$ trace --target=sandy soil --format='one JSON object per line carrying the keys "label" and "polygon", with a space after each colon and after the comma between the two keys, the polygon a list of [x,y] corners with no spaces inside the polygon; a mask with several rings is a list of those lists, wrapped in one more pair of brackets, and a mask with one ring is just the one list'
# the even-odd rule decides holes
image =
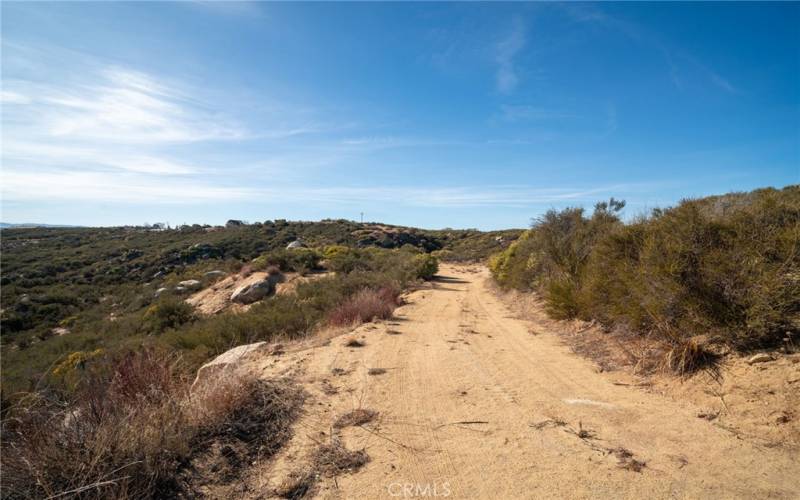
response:
{"label": "sandy soil", "polygon": [[[351,333],[288,349],[284,354],[257,359],[252,367],[264,376],[291,375],[305,385],[310,395],[293,439],[273,462],[254,466],[242,482],[241,496],[263,499],[293,471],[307,467],[308,456],[317,445],[329,441],[336,417],[360,407],[380,412],[375,422],[341,430],[344,443],[350,450],[365,449],[372,460],[358,472],[320,480],[314,494],[320,498],[405,498],[423,496],[466,498],[800,498],[800,462],[797,448],[746,437],[698,416],[705,408],[686,398],[619,383],[621,373],[601,372],[593,362],[575,354],[562,341],[557,322],[518,319],[489,286],[485,267],[443,266],[440,280],[407,296],[408,304],[396,310],[396,320],[361,326]],[[346,341],[354,337],[366,343],[363,347],[346,347]],[[368,375],[370,368],[385,368],[384,374]]]}
{"label": "sandy soil", "polygon": [[659,357],[653,342],[638,335],[607,331],[595,324],[577,320],[563,321],[549,319],[545,313],[542,302],[534,294],[504,291],[490,286],[503,302],[509,305],[515,316],[536,325],[539,330],[556,333],[572,351],[593,361],[599,372],[613,372],[610,377],[615,384],[636,387],[640,390],[658,394],[682,402],[690,402],[698,408],[697,415],[735,434],[768,447],[788,447],[800,451],[800,353],[788,354],[773,351],[769,354],[775,359],[769,362],[750,364],[746,361],[753,354],[742,356],[732,354],[722,357],[715,368],[684,377],[646,368],[657,364]]}

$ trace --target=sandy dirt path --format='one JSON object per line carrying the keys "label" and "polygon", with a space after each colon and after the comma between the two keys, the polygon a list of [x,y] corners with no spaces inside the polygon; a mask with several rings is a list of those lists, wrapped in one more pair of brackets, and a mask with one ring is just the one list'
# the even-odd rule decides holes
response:
{"label": "sandy dirt path", "polygon": [[[292,441],[277,459],[251,477],[249,489],[262,495],[301,465],[315,444],[330,438],[333,419],[359,406],[381,412],[376,422],[344,429],[341,436],[348,449],[365,449],[372,460],[355,473],[322,480],[315,494],[320,498],[407,498],[433,496],[456,498],[800,498],[800,460],[795,450],[760,446],[696,417],[698,408],[635,388],[615,385],[612,376],[599,372],[590,362],[571,353],[545,325],[516,319],[488,286],[489,272],[481,266],[443,266],[434,287],[413,292],[391,322],[363,325],[348,335],[332,338],[327,344],[260,361],[265,376],[287,373],[297,377],[312,395]],[[359,348],[345,347],[345,341],[355,336],[367,344]],[[369,368],[384,368],[384,374],[368,375]],[[636,461],[647,463],[638,473]]]}

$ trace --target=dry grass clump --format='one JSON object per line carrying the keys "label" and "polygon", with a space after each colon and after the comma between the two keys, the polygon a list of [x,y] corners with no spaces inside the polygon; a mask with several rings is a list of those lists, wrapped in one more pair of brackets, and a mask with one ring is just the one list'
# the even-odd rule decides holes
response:
{"label": "dry grass clump", "polygon": [[[779,347],[800,330],[800,186],[789,186],[781,190],[770,189],[683,201],[676,207],[656,211],[624,224],[618,214],[625,203],[614,200],[597,204],[591,215],[580,208],[549,211],[505,251],[491,258],[491,270],[496,280],[504,287],[541,292],[549,315],[561,319],[576,318],[596,321],[606,327],[640,333],[664,344],[661,367],[684,374],[714,364],[713,345],[721,345],[740,350]],[[691,340],[705,335],[703,344]]]}
{"label": "dry grass clump", "polygon": [[354,338],[351,338],[346,341],[344,345],[347,347],[351,347],[356,348],[364,347],[366,345],[365,342],[359,340]]}
{"label": "dry grass clump", "polygon": [[312,493],[318,479],[317,474],[313,471],[295,471],[288,476],[274,491],[275,496],[286,499],[295,500],[304,498]]}
{"label": "dry grass clump", "polygon": [[399,304],[399,291],[391,287],[384,287],[376,289],[368,288],[360,290],[331,311],[328,315],[328,324],[335,326],[347,326],[371,321],[377,319],[387,319],[391,318],[393,311]]}
{"label": "dry grass clump", "polygon": [[343,473],[353,473],[368,463],[370,459],[365,450],[347,450],[338,439],[334,439],[328,444],[320,444],[312,453],[310,465],[305,469],[293,471],[286,480],[274,490],[274,494],[280,498],[293,499],[301,499],[313,494],[317,482],[322,476],[333,477]]}
{"label": "dry grass clump", "polygon": [[291,438],[291,426],[303,401],[303,393],[291,383],[285,380],[265,380],[236,377],[230,377],[231,381],[224,383],[195,399],[190,407],[197,412],[192,416],[198,433],[191,439],[192,449],[188,467],[180,471],[179,475],[184,485],[183,491],[193,494],[195,484],[228,484],[239,479],[243,469],[253,462],[273,455]]}
{"label": "dry grass clump", "polygon": [[333,423],[333,433],[329,443],[319,443],[310,456],[308,465],[292,472],[285,481],[276,488],[273,493],[278,497],[290,499],[298,499],[313,495],[318,480],[323,476],[333,477],[343,473],[353,473],[371,460],[365,450],[348,450],[342,443],[339,436],[340,430],[345,427],[362,425],[375,419],[379,413],[374,410],[359,408],[339,416]]}
{"label": "dry grass clump", "polygon": [[596,441],[602,441],[594,430],[583,427],[582,422],[579,421],[578,429],[568,426],[566,421],[559,418],[550,418],[534,424],[529,424],[529,426],[537,430],[542,430],[548,428],[555,428],[566,427],[565,432],[577,436],[585,444],[590,448],[604,455],[614,455],[617,459],[617,465],[621,468],[635,472],[641,472],[647,465],[645,461],[636,459],[633,453],[627,449],[621,446],[613,447],[602,446]]}
{"label": "dry grass clump", "polygon": [[335,441],[329,444],[322,445],[315,451],[314,461],[317,470],[323,474],[329,476],[333,476],[344,473],[351,473],[356,471],[369,462],[369,457],[365,450],[347,450],[339,441]]}
{"label": "dry grass clump", "polygon": [[661,358],[661,367],[667,370],[678,374],[693,373],[701,369],[708,369],[715,372],[717,369],[717,363],[719,359],[719,355],[710,351],[700,343],[692,339],[684,339],[676,338],[669,344]]}
{"label": "dry grass clump", "polygon": [[4,498],[43,498],[57,496],[78,496],[82,498],[148,498],[193,494],[197,472],[219,467],[213,450],[221,450],[226,457],[227,476],[235,475],[238,463],[275,452],[289,436],[289,427],[298,412],[302,399],[301,392],[288,382],[237,378],[223,379],[200,394],[190,395],[188,380],[180,375],[178,357],[144,349],[94,367],[71,397],[60,397],[56,392],[33,394],[11,409],[3,420],[2,461],[2,485]]}
{"label": "dry grass clump", "polygon": [[537,423],[533,424],[529,424],[529,426],[535,429],[540,430],[550,427],[563,427],[567,425],[567,422],[559,418],[553,418],[551,419],[547,419]]}
{"label": "dry grass clump", "polygon": [[370,409],[358,408],[342,415],[336,419],[333,425],[336,428],[342,428],[350,426],[360,426],[373,420],[378,416],[378,412]]}
{"label": "dry grass clump", "polygon": [[632,452],[622,447],[619,447],[608,451],[613,454],[614,454],[618,461],[618,467],[635,472],[641,472],[646,466],[646,462],[635,458]]}

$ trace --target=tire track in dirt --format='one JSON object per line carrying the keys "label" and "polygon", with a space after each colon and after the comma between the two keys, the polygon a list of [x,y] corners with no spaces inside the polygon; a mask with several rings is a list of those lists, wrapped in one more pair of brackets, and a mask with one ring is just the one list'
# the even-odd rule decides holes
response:
{"label": "tire track in dirt", "polygon": [[[397,320],[359,327],[349,335],[363,337],[367,345],[357,349],[346,348],[342,337],[304,351],[303,357],[311,353],[299,379],[313,390],[315,402],[308,405],[301,431],[278,459],[261,470],[259,497],[291,468],[303,465],[303,456],[317,444],[306,436],[325,431],[334,417],[361,405],[380,412],[379,421],[342,431],[342,438],[349,449],[365,448],[372,460],[357,472],[323,480],[315,494],[320,498],[409,498],[417,496],[447,496],[451,498],[796,498],[800,497],[800,465],[790,450],[761,447],[736,437],[695,416],[698,408],[633,388],[614,385],[608,376],[597,372],[591,363],[572,354],[553,331],[559,324],[546,320],[527,322],[511,317],[509,310],[488,287],[488,271],[482,266],[442,266],[440,279],[430,287],[408,294],[408,304],[396,310]],[[618,467],[618,457],[607,450],[624,447],[648,464],[639,472]],[[332,379],[340,390],[335,394],[323,394],[317,389],[322,379]],[[297,361],[289,355],[264,371],[264,377]],[[382,375],[368,376],[368,368],[387,368]],[[332,377],[331,367],[342,367],[352,370]]]}

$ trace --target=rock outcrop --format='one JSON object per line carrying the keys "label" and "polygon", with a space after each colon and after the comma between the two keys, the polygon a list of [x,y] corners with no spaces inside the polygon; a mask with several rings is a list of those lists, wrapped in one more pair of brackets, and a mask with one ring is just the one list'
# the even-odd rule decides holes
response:
{"label": "rock outcrop", "polygon": [[283,281],[283,274],[273,274],[257,282],[239,287],[231,294],[230,301],[241,304],[251,304],[275,293],[276,285]]}
{"label": "rock outcrop", "polygon": [[297,249],[306,247],[304,243],[300,240],[298,239],[289,243],[286,247],[287,250]]}
{"label": "rock outcrop", "polygon": [[212,360],[201,366],[192,385],[192,393],[207,382],[216,380],[224,372],[228,371],[233,372],[245,361],[254,355],[265,351],[267,347],[267,343],[262,341],[256,343],[237,346],[221,354]]}

